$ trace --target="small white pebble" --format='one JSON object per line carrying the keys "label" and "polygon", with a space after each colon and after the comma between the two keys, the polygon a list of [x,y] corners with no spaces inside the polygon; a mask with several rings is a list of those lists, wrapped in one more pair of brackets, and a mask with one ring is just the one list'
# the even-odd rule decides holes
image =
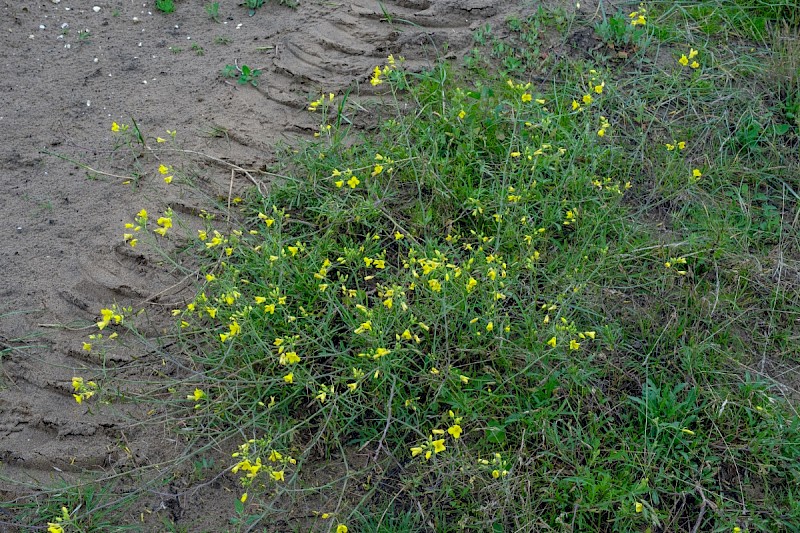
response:
{"label": "small white pebble", "polygon": [[241,28],[243,24],[242,23],[238,23],[240,24],[237,24],[236,29],[240,29]]}
{"label": "small white pebble", "polygon": [[132,20],[134,23],[138,23],[139,22],[139,18],[134,16]]}
{"label": "small white pebble", "polygon": [[39,25],[39,29],[42,30],[46,29],[46,26],[44,25]]}
{"label": "small white pebble", "polygon": [[187,36],[187,40],[191,40],[191,37],[189,36]]}
{"label": "small white pebble", "polygon": [[137,46],[140,47],[142,47],[143,43],[141,42],[139,42]]}
{"label": "small white pebble", "polygon": [[70,43],[66,43],[68,44],[65,44],[64,48],[66,49],[70,49],[71,48],[71,44]]}
{"label": "small white pebble", "polygon": [[86,105],[88,107],[92,106],[91,105],[91,100],[87,100]]}
{"label": "small white pebble", "polygon": [[62,23],[62,25],[60,27],[63,29],[65,29],[69,27],[69,24],[65,22],[66,23]]}
{"label": "small white pebble", "polygon": [[147,85],[146,84],[148,83],[147,80],[143,80],[143,84]]}
{"label": "small white pebble", "polygon": [[174,27],[175,29],[179,29],[179,25],[175,25]]}
{"label": "small white pebble", "polygon": [[35,37],[32,33],[30,36],[29,34],[29,39],[35,39]]}
{"label": "small white pebble", "polygon": [[95,6],[92,8],[95,13],[97,13],[101,11],[101,7],[99,6]]}
{"label": "small white pebble", "polygon": [[99,58],[95,57],[93,60],[94,63],[98,63],[99,62]]}
{"label": "small white pebble", "polygon": [[51,0],[52,3],[56,4],[60,3],[61,0]]}

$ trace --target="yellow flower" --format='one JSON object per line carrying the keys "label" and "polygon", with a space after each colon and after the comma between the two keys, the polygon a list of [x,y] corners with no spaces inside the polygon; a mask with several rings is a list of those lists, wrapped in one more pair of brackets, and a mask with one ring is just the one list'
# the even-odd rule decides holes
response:
{"label": "yellow flower", "polygon": [[157,137],[156,139],[157,143],[165,143],[166,141],[166,140],[160,137]]}
{"label": "yellow flower", "polygon": [[696,69],[699,68],[700,64],[696,61],[694,61],[689,65],[692,69]]}
{"label": "yellow flower", "polygon": [[187,396],[187,399],[190,400],[197,402],[205,398],[206,397],[206,393],[197,387],[192,394]]}
{"label": "yellow flower", "polygon": [[463,120],[466,115],[466,113],[463,109],[459,112],[458,117],[458,118]]}
{"label": "yellow flower", "polygon": [[348,186],[353,189],[357,187],[359,185],[360,181],[356,176],[352,176],[347,182]]}
{"label": "yellow flower", "polygon": [[579,109],[580,107],[579,103],[575,100],[573,100],[572,103],[572,109],[573,111]]}
{"label": "yellow flower", "polygon": [[690,51],[688,57],[690,59],[692,59],[697,56],[699,52],[696,50],[692,48],[690,48]]}
{"label": "yellow flower", "polygon": [[173,176],[171,175],[164,177],[164,181],[166,184],[170,184],[173,180]]}
{"label": "yellow flower", "polygon": [[579,343],[574,339],[572,339],[570,340],[569,349],[574,351],[579,349],[580,347],[580,343]]}
{"label": "yellow flower", "polygon": [[552,347],[555,348],[557,343],[557,339],[554,335],[552,338],[547,341],[547,344]]}
{"label": "yellow flower", "polygon": [[169,173],[169,167],[166,166],[162,164],[161,163],[158,170],[160,174],[165,175]]}
{"label": "yellow flower", "polygon": [[380,77],[382,73],[380,67],[376,66],[373,72],[373,74],[370,80],[371,85],[376,86],[382,83],[384,82],[382,81]]}
{"label": "yellow flower", "polygon": [[493,322],[491,321],[490,320],[486,326],[486,331],[488,332],[492,332],[494,328]]}
{"label": "yellow flower", "polygon": [[270,475],[273,480],[278,481],[285,481],[284,471],[282,470],[280,471],[274,471],[270,472]]}
{"label": "yellow flower", "polygon": [[346,525],[342,524],[338,524],[337,528],[336,529],[336,533],[348,533],[348,528]]}
{"label": "yellow flower", "polygon": [[605,133],[605,129],[602,129],[602,128],[596,132],[599,137],[604,137]]}
{"label": "yellow flower", "polygon": [[[60,525],[61,524],[48,522],[48,533],[64,533],[64,528]],[[113,124],[116,125],[116,123]],[[113,130],[116,131],[118,130]]]}
{"label": "yellow flower", "polygon": [[684,54],[679,58],[678,62],[683,66],[687,66],[689,62],[689,61],[686,55]]}
{"label": "yellow flower", "polygon": [[354,332],[357,334],[365,333],[363,332],[367,331],[371,331],[372,329],[371,321],[368,320],[360,325]]}
{"label": "yellow flower", "polygon": [[413,458],[414,457],[415,457],[423,452],[423,449],[420,447],[412,447],[410,450]]}
{"label": "yellow flower", "polygon": [[665,146],[666,147],[668,151],[672,151],[675,149],[675,145],[674,144],[666,143]]}
{"label": "yellow flower", "polygon": [[448,428],[447,432],[455,439],[459,439],[462,433],[462,429],[460,425],[456,424]]}
{"label": "yellow flower", "polygon": [[161,217],[157,219],[157,224],[162,227],[166,229],[172,227],[172,222],[171,218],[167,217]]}
{"label": "yellow flower", "polygon": [[703,176],[700,170],[695,168],[694,170],[693,168],[692,174],[693,178],[698,179]]}
{"label": "yellow flower", "polygon": [[90,343],[84,342],[83,345],[83,350],[89,352],[90,352],[92,348],[92,344]]}
{"label": "yellow flower", "polygon": [[148,214],[146,210],[145,209],[141,209],[137,214],[137,218],[141,219],[146,221],[148,217]]}
{"label": "yellow flower", "polygon": [[635,512],[637,513],[641,513],[643,510],[643,504],[640,502],[636,502],[635,505]]}
{"label": "yellow flower", "polygon": [[444,443],[444,439],[437,439],[439,440],[432,441],[432,443],[434,447],[434,453],[438,453],[442,452],[446,450],[446,447]]}
{"label": "yellow flower", "polygon": [[245,494],[244,492],[240,498],[240,502],[242,503],[244,503],[246,502],[248,497],[248,493],[246,491]]}
{"label": "yellow flower", "polygon": [[292,384],[293,382],[294,377],[292,372],[291,372],[286,375],[283,378],[284,381],[289,384]]}
{"label": "yellow flower", "polygon": [[118,132],[120,129],[119,125],[115,122],[112,122],[111,128],[112,132]]}
{"label": "yellow flower", "polygon": [[372,178],[382,173],[384,169],[383,165],[377,164],[374,167],[373,171],[371,174]]}
{"label": "yellow flower", "polygon": [[685,141],[681,141],[677,143],[677,146],[679,150],[684,150],[686,147],[686,143]]}
{"label": "yellow flower", "polygon": [[524,93],[523,95],[522,93],[521,99],[523,103],[527,103],[532,101],[532,95],[529,93]]}

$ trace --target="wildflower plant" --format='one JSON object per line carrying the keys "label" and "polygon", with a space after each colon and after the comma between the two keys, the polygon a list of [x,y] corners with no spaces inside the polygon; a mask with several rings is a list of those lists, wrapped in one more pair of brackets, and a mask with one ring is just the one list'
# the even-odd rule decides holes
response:
{"label": "wildflower plant", "polygon": [[[795,517],[799,431],[791,405],[762,379],[732,368],[751,368],[763,354],[748,349],[755,324],[777,324],[791,305],[788,290],[775,288],[766,311],[752,265],[736,256],[751,229],[728,232],[737,216],[721,196],[744,203],[750,189],[719,181],[726,145],[701,154],[711,135],[683,123],[661,125],[652,108],[699,100],[712,107],[705,78],[718,75],[691,65],[706,55],[690,48],[647,76],[648,92],[638,94],[643,82],[585,62],[570,64],[570,83],[541,85],[523,78],[467,80],[444,63],[424,72],[410,72],[393,55],[363,74],[383,100],[372,110],[382,118],[375,134],[354,140],[345,120],[347,96],[324,92],[312,94],[307,112],[321,118],[318,134],[288,155],[268,193],[254,191],[232,210],[236,223],[228,227],[208,217],[187,246],[198,259],[196,294],[174,309],[176,340],[194,372],[168,391],[182,425],[231,454],[227,472],[240,487],[236,512],[255,512],[251,525],[285,512],[293,497],[323,501],[314,519],[336,519],[336,530],[378,530],[399,500],[429,511],[431,523],[497,530],[570,529],[578,531],[667,529],[691,516],[702,530],[758,529],[778,530]],[[180,222],[173,213],[150,210],[133,215],[123,237],[129,246],[166,243]],[[656,6],[643,6],[613,18],[625,47],[636,47],[655,35]],[[740,501],[755,502],[736,486],[745,479],[759,480],[775,516],[743,517]],[[341,465],[335,481],[319,481],[313,468],[321,463]],[[111,307],[101,318],[107,328],[118,328],[130,314]],[[75,395],[94,394],[91,385],[82,382]],[[170,177],[174,169],[165,161],[156,173]],[[362,491],[354,498],[349,490],[354,481]],[[780,342],[762,339],[760,349]],[[745,172],[728,160],[731,172]]]}

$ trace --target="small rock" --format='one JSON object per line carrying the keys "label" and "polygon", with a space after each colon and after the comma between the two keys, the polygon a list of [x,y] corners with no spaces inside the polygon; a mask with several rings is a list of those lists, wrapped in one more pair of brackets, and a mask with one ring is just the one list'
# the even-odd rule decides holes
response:
{"label": "small rock", "polygon": [[95,6],[92,8],[95,13],[97,13],[101,11],[101,7],[99,6]]}

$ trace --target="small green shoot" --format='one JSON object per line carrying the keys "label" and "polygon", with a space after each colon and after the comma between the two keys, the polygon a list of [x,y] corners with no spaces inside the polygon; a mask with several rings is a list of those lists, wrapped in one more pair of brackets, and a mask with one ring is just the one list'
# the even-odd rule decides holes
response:
{"label": "small green shoot", "polygon": [[228,64],[222,69],[221,74],[224,78],[236,79],[238,84],[243,85],[249,83],[255,87],[258,85],[257,78],[261,75],[262,71],[259,69],[252,69],[246,65],[241,66]]}
{"label": "small green shoot", "polygon": [[162,12],[166,14],[172,13],[175,11],[175,7],[174,0],[156,0],[155,4],[157,9]]}
{"label": "small green shoot", "polygon": [[219,9],[219,2],[213,2],[205,6],[205,10],[210,19],[218,23],[220,22]]}

